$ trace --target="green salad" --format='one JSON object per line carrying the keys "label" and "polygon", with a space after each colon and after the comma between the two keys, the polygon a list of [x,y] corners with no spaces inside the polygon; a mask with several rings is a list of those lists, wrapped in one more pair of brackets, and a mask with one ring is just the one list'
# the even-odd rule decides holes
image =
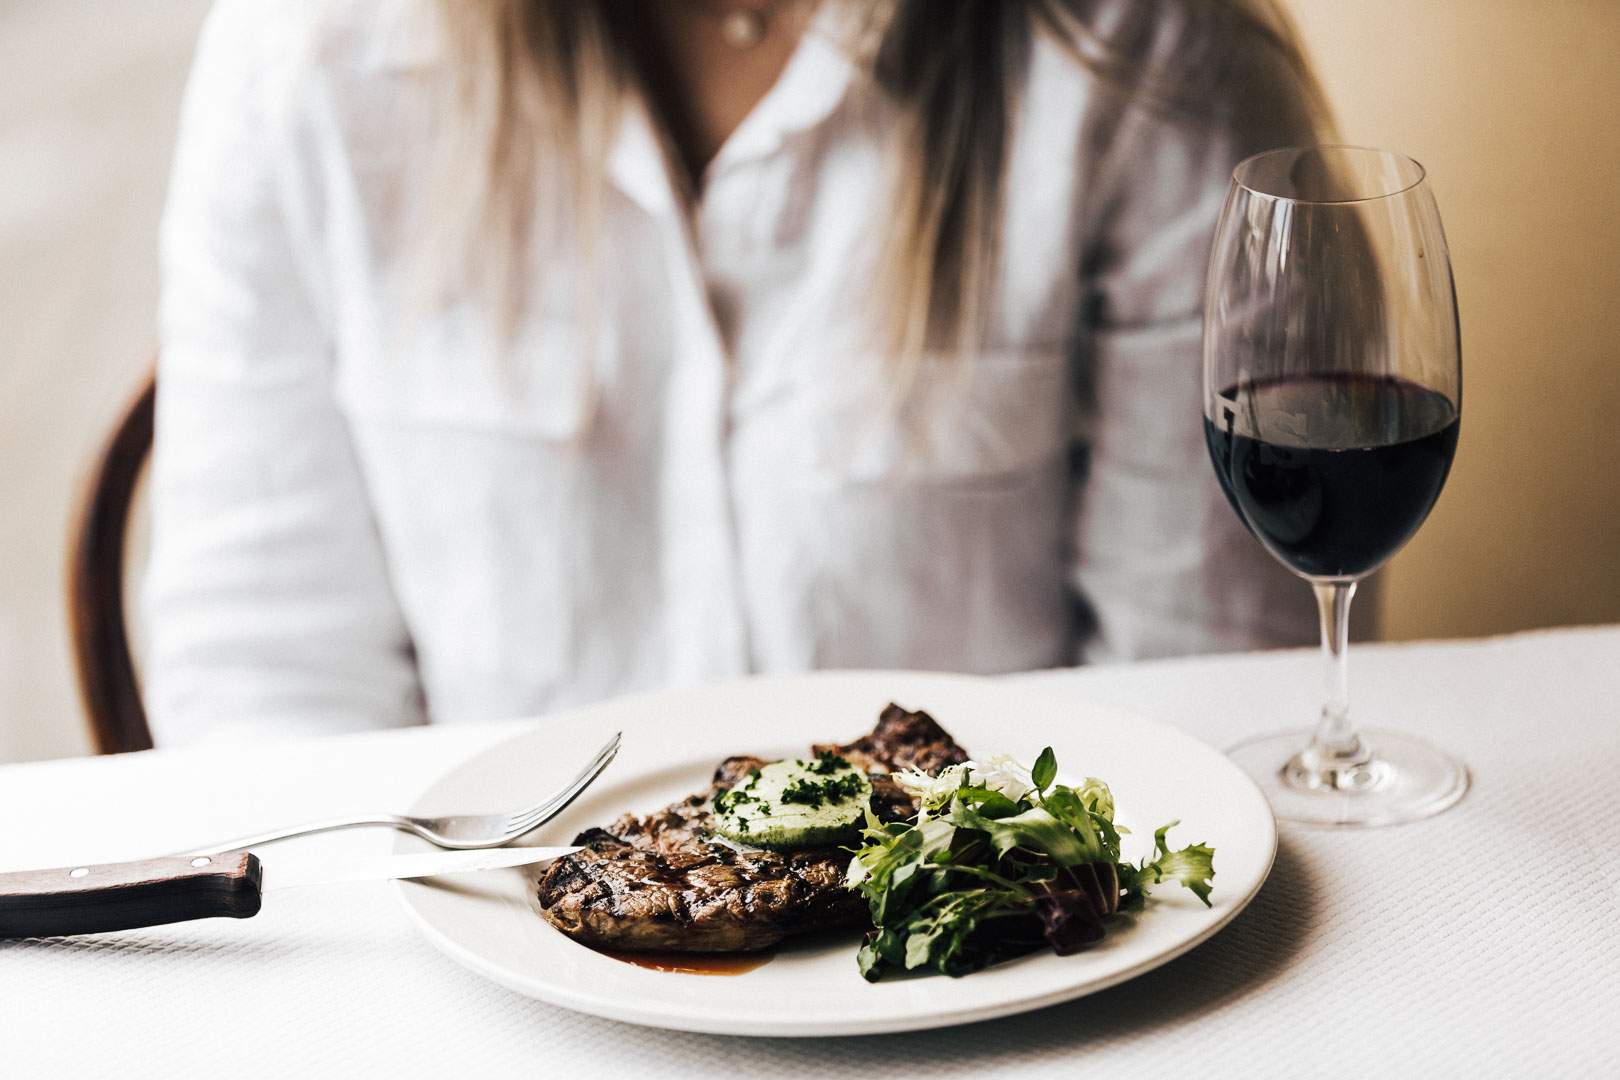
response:
{"label": "green salad", "polygon": [[1046,748],[1030,770],[1005,757],[951,766],[935,777],[915,770],[896,773],[892,778],[916,798],[921,808],[915,820],[884,823],[867,809],[861,842],[848,869],[847,883],[867,900],[874,926],[857,955],[861,974],[872,982],[893,971],[933,971],[959,977],[1001,960],[1050,946],[1059,955],[1068,955],[1104,937],[1106,921],[1120,911],[1141,909],[1147,890],[1162,882],[1179,882],[1208,905],[1214,871],[1212,847],[1196,843],[1171,852],[1166,839],[1174,820],[1155,831],[1155,852],[1137,865],[1121,862],[1120,834],[1129,831],[1115,824],[1113,796],[1105,782],[1089,778],[1077,787],[1056,783],[1057,765],[1051,748]]}

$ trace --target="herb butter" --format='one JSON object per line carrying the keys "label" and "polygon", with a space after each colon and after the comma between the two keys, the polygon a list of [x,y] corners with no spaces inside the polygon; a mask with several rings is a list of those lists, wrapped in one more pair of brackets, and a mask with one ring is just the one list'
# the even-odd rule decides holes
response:
{"label": "herb butter", "polygon": [[855,840],[873,791],[869,780],[843,758],[824,752],[813,761],[791,760],[772,763],[752,771],[732,788],[714,796],[716,831],[733,841],[781,851],[830,846]]}

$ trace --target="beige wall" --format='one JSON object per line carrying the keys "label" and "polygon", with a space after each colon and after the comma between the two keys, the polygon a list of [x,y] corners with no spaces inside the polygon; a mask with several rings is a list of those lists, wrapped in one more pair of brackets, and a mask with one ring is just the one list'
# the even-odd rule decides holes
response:
{"label": "beige wall", "polygon": [[[1462,306],[1467,373],[1464,433],[1454,476],[1432,520],[1391,570],[1386,627],[1392,636],[1469,635],[1547,624],[1620,619],[1620,198],[1620,66],[1612,57],[1620,32],[1620,0],[1292,0],[1350,140],[1402,149],[1429,165],[1450,232]],[[185,66],[205,0],[76,0],[72,4],[0,0],[0,267],[0,728],[0,760],[77,754],[87,748],[70,677],[61,600],[61,545],[68,526],[70,497],[99,438],[121,405],[152,339],[155,229]]]}
{"label": "beige wall", "polygon": [[1452,247],[1463,333],[1465,383],[1462,436],[1452,477],[1429,523],[1390,568],[1384,596],[1386,637],[1477,635],[1541,625],[1620,620],[1620,60],[1620,1],[1606,0],[1290,0],[1348,141],[1402,150],[1428,166]]}
{"label": "beige wall", "polygon": [[74,754],[89,748],[69,665],[62,593],[63,553],[72,500],[95,449],[129,395],[154,343],[156,224],[165,186],[179,97],[205,0],[0,0],[0,761]]}

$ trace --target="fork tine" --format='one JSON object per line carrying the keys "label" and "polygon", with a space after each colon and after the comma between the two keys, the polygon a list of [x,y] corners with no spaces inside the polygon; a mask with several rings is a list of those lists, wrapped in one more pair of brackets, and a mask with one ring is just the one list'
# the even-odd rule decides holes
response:
{"label": "fork tine", "polygon": [[616,732],[577,776],[564,788],[541,802],[511,815],[502,834],[510,840],[531,831],[565,809],[614,759],[622,743],[622,732]]}
{"label": "fork tine", "polygon": [[509,838],[514,838],[530,831],[554,817],[569,805],[611,762],[616,755],[619,746],[615,745],[602,751],[571,784],[542,803],[513,814],[509,819],[503,833]]}
{"label": "fork tine", "polygon": [[508,830],[521,828],[526,832],[541,820],[553,816],[567,805],[607,767],[616,756],[620,743],[617,736],[602,748],[595,757],[569,785],[540,803],[514,813],[509,817]]}
{"label": "fork tine", "polygon": [[571,798],[577,784],[581,787],[589,783],[613,760],[621,746],[622,733],[615,733],[568,786],[539,803],[513,815],[514,819],[542,810],[562,799]]}

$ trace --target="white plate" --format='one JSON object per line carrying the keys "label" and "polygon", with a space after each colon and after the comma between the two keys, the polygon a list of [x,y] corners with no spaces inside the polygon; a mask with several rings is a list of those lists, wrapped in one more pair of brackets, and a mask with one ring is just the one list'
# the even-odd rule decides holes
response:
{"label": "white plate", "polygon": [[[761,1036],[826,1036],[914,1030],[988,1019],[1070,1000],[1141,974],[1191,949],[1227,924],[1257,893],[1275,858],[1276,834],[1269,807],[1251,781],[1221,754],[1170,726],[1117,709],[1080,704],[1047,691],[968,677],[912,673],[824,673],[625,698],[559,715],[455,768],[429,790],[413,812],[428,814],[515,806],[566,781],[614,729],[624,731],[624,747],[616,762],[574,806],[526,843],[566,843],[578,831],[630,811],[645,813],[704,786],[721,758],[746,753],[772,758],[804,754],[811,742],[846,741],[867,731],[888,701],[928,711],[972,754],[1010,753],[1028,765],[1044,745],[1053,744],[1064,779],[1098,775],[1114,789],[1128,859],[1150,850],[1153,828],[1179,816],[1183,824],[1169,836],[1176,846],[1201,840],[1216,848],[1213,908],[1207,909],[1183,889],[1164,887],[1140,917],[1118,919],[1100,945],[1071,957],[1034,954],[956,980],[940,976],[893,978],[868,985],[856,970],[857,937],[783,950],[757,969],[735,976],[673,974],[640,968],[594,952],[549,927],[535,911],[528,872],[512,870],[398,885],[406,908],[431,941],[456,960],[511,989],[568,1009],[643,1025],[699,1032]],[[399,850],[418,850],[418,841],[402,836]]]}

